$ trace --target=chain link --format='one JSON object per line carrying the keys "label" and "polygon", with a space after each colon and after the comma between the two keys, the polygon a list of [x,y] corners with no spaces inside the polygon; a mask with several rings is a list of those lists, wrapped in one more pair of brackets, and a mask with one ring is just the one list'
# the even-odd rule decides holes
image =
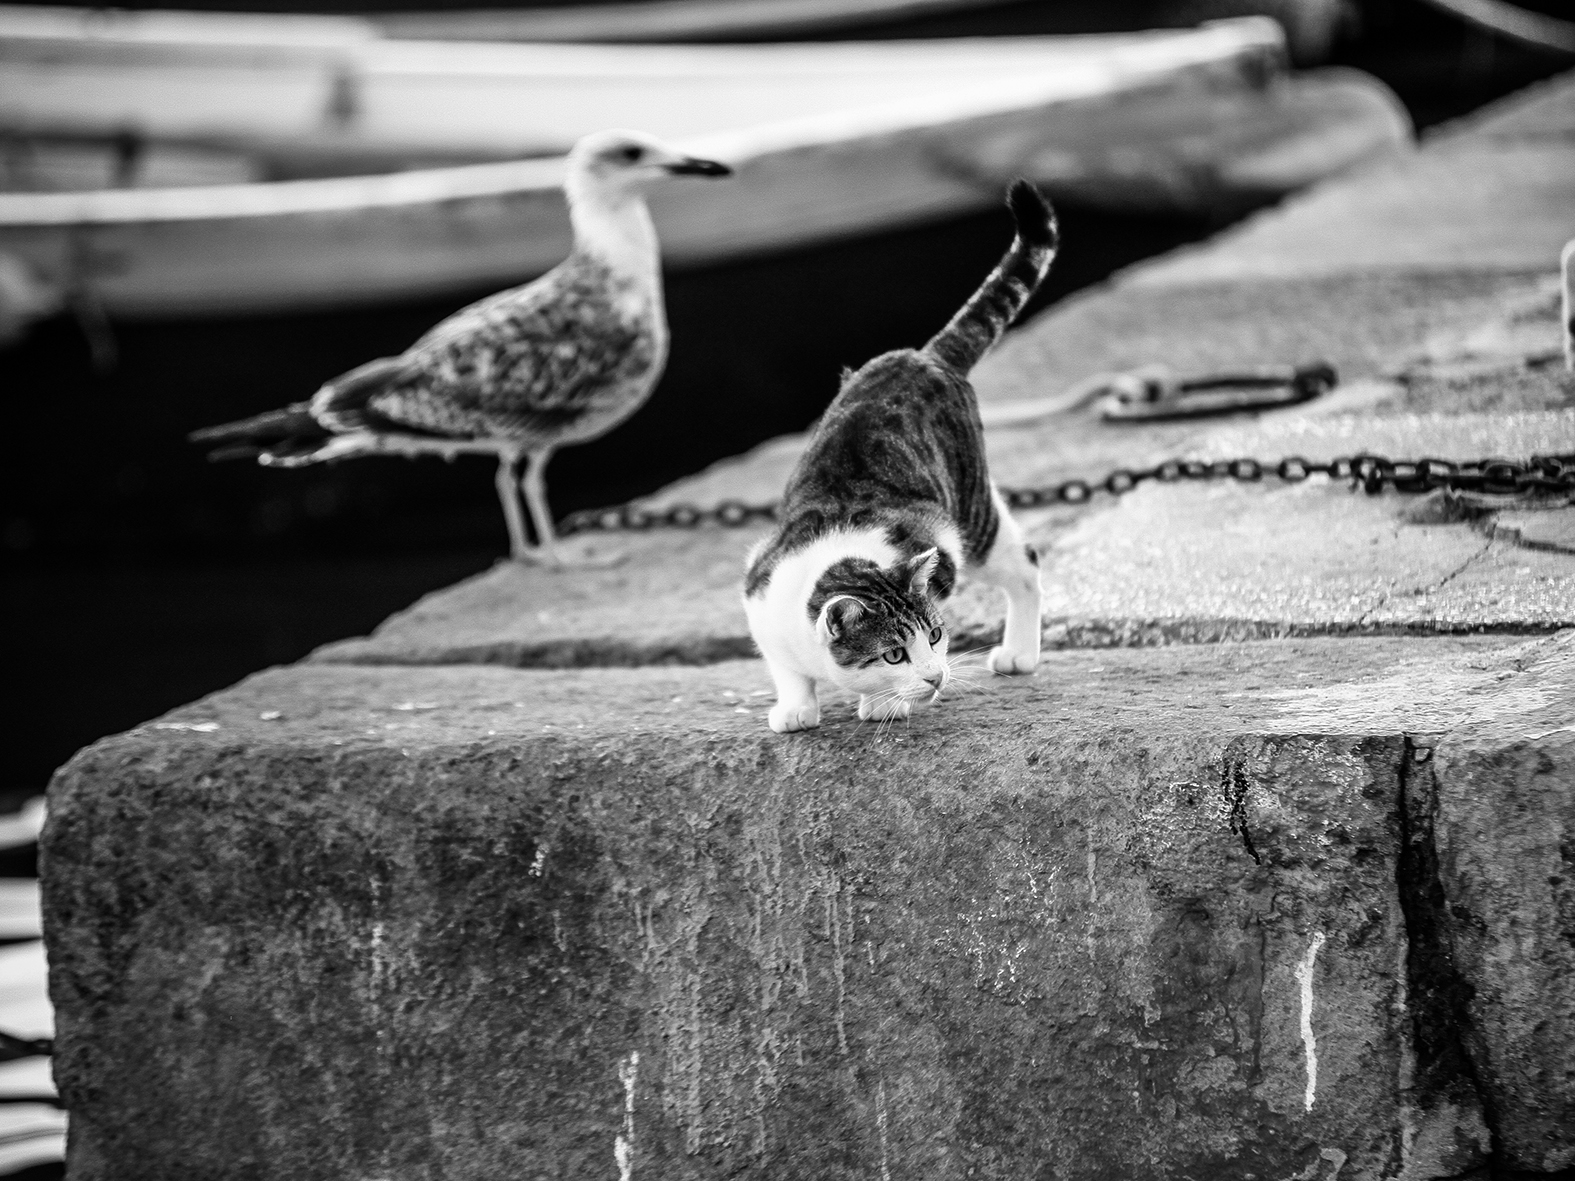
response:
{"label": "chain link", "polygon": [[[1038,487],[1001,489],[1008,504],[1015,509],[1088,503],[1098,492],[1119,496],[1150,480],[1160,483],[1226,479],[1255,483],[1270,475],[1289,483],[1298,483],[1320,473],[1376,496],[1389,487],[1404,493],[1421,493],[1441,488],[1499,495],[1564,492],[1575,495],[1575,457],[1574,453],[1557,456],[1535,456],[1523,464],[1494,458],[1461,463],[1444,459],[1395,460],[1365,453],[1320,464],[1295,455],[1271,463],[1252,458],[1209,461],[1171,459],[1147,469],[1116,468],[1099,481],[1072,479]],[[563,537],[583,532],[667,528],[692,529],[711,524],[733,527],[777,519],[777,505],[725,500],[709,508],[683,502],[657,511],[631,503],[569,514],[557,527]]]}

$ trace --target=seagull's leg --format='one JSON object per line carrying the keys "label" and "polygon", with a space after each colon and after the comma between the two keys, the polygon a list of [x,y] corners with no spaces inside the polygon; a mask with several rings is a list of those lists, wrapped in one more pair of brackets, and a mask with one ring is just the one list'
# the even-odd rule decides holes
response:
{"label": "seagull's leg", "polygon": [[519,487],[515,473],[519,457],[518,450],[504,449],[499,451],[499,462],[495,480],[496,488],[506,521],[510,540],[511,558],[515,560],[529,561],[536,555],[527,538],[524,517],[519,498]]}
{"label": "seagull's leg", "polygon": [[538,541],[531,557],[538,558],[546,564],[561,568],[594,568],[614,566],[623,561],[625,556],[621,551],[588,552],[582,548],[574,548],[573,552],[566,553],[557,540],[547,500],[544,475],[552,450],[526,451],[525,470],[520,482]]}
{"label": "seagull's leg", "polygon": [[520,484],[537,538],[537,551],[550,564],[561,564],[556,545],[556,536],[546,496],[544,474],[551,455],[551,450],[529,450],[525,456],[525,468]]}

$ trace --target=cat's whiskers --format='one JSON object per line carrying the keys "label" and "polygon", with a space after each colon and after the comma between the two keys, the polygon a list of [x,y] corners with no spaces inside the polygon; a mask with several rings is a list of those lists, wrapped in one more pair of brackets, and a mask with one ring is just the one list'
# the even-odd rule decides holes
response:
{"label": "cat's whiskers", "polygon": [[944,686],[951,689],[954,685],[960,693],[983,691],[982,682],[993,676],[983,662],[982,658],[976,661],[971,658],[980,657],[989,649],[979,648],[948,655],[944,658],[949,672]]}
{"label": "cat's whiskers", "polygon": [[954,654],[949,654],[946,658],[946,663],[951,674],[955,675],[961,672],[984,670],[989,647],[978,647]]}
{"label": "cat's whiskers", "polygon": [[970,678],[956,677],[948,683],[948,689],[955,687],[959,695],[966,693],[983,692],[983,684]]}
{"label": "cat's whiskers", "polygon": [[877,715],[875,731],[872,737],[872,742],[878,742],[887,729],[898,719],[898,715],[883,708],[905,699],[903,691],[899,688],[890,688],[868,696],[872,715]]}
{"label": "cat's whiskers", "polygon": [[948,656],[946,662],[948,670],[948,679],[982,676],[989,671],[985,663],[986,656],[988,649],[983,647]]}

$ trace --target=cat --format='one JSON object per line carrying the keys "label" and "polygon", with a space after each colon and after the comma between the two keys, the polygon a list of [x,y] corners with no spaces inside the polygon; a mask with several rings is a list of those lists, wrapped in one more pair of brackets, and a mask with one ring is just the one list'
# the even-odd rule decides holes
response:
{"label": "cat", "polygon": [[966,375],[1013,321],[1048,270],[1058,247],[1058,226],[1051,206],[1031,183],[1019,179],[1007,193],[1017,235],[997,267],[951,320],[923,349],[884,353],[842,379],[839,392],[818,423],[786,486],[776,530],[752,549],[746,560],[744,604],[752,636],[770,671],[778,695],[767,722],[779,734],[819,726],[817,686],[823,682],[858,694],[861,720],[907,718],[915,700],[938,697],[949,677],[947,630],[937,605],[948,597],[962,568],[1004,591],[1007,603],[1003,640],[987,657],[988,668],[999,674],[1031,674],[1041,653],[1039,561],[988,476],[979,409]]}

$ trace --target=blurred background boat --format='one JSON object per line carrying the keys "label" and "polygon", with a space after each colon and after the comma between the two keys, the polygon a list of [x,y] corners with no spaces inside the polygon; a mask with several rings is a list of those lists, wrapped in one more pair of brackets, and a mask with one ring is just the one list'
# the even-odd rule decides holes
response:
{"label": "blurred background boat", "polygon": [[[382,36],[428,40],[620,43],[728,43],[1093,33],[1192,27],[1210,20],[1263,14],[1283,28],[1296,65],[1319,65],[1355,21],[1355,0],[632,0],[555,0],[523,4],[510,0],[468,8],[426,9],[426,0],[139,0],[94,12],[96,23],[125,22],[128,13],[162,9],[196,12],[216,10],[219,19],[243,36],[243,18],[254,32],[290,36],[315,25],[310,37],[332,36],[352,40]],[[138,16],[132,22],[148,27],[161,18]]]}
{"label": "blurred background boat", "polygon": [[653,208],[667,261],[677,267],[703,265],[990,209],[1013,176],[1028,175],[1058,199],[1131,213],[1230,218],[1409,141],[1410,120],[1394,96],[1376,80],[1346,69],[1288,75],[1282,32],[1264,17],[1217,22],[1194,30],[1055,37],[757,46],[528,45],[401,41],[370,36],[358,21],[165,13],[98,15],[84,10],[0,9],[0,186],[0,253],[24,265],[46,289],[88,288],[110,316],[242,313],[341,307],[510,285],[545,271],[569,248],[559,157],[582,134],[606,126],[636,126],[738,167],[733,183],[656,196]]}

